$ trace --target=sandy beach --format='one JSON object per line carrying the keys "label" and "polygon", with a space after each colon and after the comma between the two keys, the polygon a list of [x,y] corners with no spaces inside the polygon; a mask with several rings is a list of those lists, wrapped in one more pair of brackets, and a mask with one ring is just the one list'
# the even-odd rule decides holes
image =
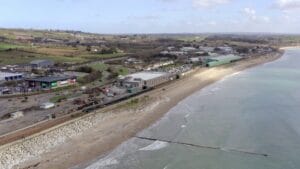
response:
{"label": "sandy beach", "polygon": [[[223,78],[228,75],[262,64],[273,61],[281,57],[282,53],[274,53],[264,56],[252,58],[228,65],[214,68],[199,68],[193,73],[182,79],[156,89],[140,96],[138,103],[133,103],[128,101],[123,105],[100,110],[88,116],[82,118],[75,122],[70,122],[67,124],[48,131],[40,135],[24,140],[30,145],[36,145],[29,147],[23,142],[19,142],[0,148],[0,157],[9,157],[10,159],[6,161],[1,160],[0,167],[4,167],[34,169],[61,169],[70,168],[77,165],[88,162],[96,158],[109,152],[123,142],[134,136],[140,131],[148,127],[159,119],[180,101],[197,91]],[[53,135],[57,135],[53,140]]]}
{"label": "sandy beach", "polygon": [[295,49],[300,48],[300,46],[288,46],[286,47],[281,47],[280,50],[282,50]]}

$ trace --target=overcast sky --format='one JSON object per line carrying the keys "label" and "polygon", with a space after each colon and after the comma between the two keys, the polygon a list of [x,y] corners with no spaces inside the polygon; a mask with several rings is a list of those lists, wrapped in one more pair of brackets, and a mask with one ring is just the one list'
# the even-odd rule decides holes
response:
{"label": "overcast sky", "polygon": [[0,27],[5,28],[22,28],[78,30],[89,32],[104,33],[191,33],[214,32],[265,32],[288,33],[300,33],[300,0],[0,0]]}

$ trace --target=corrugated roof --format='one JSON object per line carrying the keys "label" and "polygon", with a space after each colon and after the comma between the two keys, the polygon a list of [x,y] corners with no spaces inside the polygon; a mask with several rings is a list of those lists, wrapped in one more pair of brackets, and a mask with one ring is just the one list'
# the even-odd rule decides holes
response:
{"label": "corrugated roof", "polygon": [[237,60],[242,59],[242,57],[235,55],[225,55],[221,56],[209,58],[211,60],[221,61],[224,60]]}
{"label": "corrugated roof", "polygon": [[46,63],[44,62],[52,64],[54,62],[50,60],[33,60],[35,61],[31,61],[30,64],[35,64]]}
{"label": "corrugated roof", "polygon": [[154,79],[165,75],[168,73],[162,72],[156,72],[151,71],[147,72],[140,72],[125,76],[128,77],[129,77],[133,79],[137,79],[148,80]]}
{"label": "corrugated roof", "polygon": [[21,73],[16,73],[4,72],[0,72],[0,78],[3,78],[13,76],[23,76],[23,74]]}

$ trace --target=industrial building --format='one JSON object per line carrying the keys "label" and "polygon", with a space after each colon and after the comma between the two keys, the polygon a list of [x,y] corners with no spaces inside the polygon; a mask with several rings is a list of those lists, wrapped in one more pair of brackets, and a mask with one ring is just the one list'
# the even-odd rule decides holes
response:
{"label": "industrial building", "polygon": [[232,63],[242,59],[242,57],[234,55],[226,55],[222,56],[209,58],[206,59],[204,63],[205,63],[206,67],[213,67],[226,64]]}
{"label": "industrial building", "polygon": [[11,81],[18,80],[22,80],[24,75],[21,73],[16,73],[4,72],[0,72],[0,82],[3,81]]}
{"label": "industrial building", "polygon": [[159,68],[165,66],[171,65],[174,64],[174,61],[164,61],[166,62],[162,62],[156,63],[147,67],[146,69],[145,67],[145,70],[149,70],[148,71]]}
{"label": "industrial building", "polygon": [[54,62],[50,60],[35,60],[31,62],[30,61],[30,65],[32,69],[40,69],[49,68],[54,66]]}
{"label": "industrial building", "polygon": [[173,76],[171,74],[163,72],[145,71],[143,72],[141,72],[128,75],[119,79],[121,87],[122,86],[128,88],[143,88],[143,89],[147,88],[154,87],[163,83],[173,80]]}
{"label": "industrial building", "polygon": [[197,49],[193,47],[182,47],[180,50],[184,52],[190,52],[198,50]]}
{"label": "industrial building", "polygon": [[192,57],[188,59],[188,63],[200,63],[201,62],[201,58],[199,57]]}
{"label": "industrial building", "polygon": [[28,84],[28,87],[38,89],[52,89],[56,88],[63,87],[76,84],[76,77],[71,76],[57,77],[50,76],[48,77],[41,77],[37,78],[27,79],[26,80]]}

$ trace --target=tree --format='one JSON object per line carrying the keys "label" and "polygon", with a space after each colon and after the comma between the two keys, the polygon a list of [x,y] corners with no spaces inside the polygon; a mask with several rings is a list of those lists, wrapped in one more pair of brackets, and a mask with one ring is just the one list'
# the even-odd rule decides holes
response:
{"label": "tree", "polygon": [[249,49],[246,47],[241,47],[237,49],[237,52],[240,53],[249,53]]}
{"label": "tree", "polygon": [[113,80],[117,78],[119,74],[117,72],[113,72],[109,74],[107,78],[109,80]]}
{"label": "tree", "polygon": [[82,66],[78,68],[77,71],[80,72],[87,73],[91,73],[95,70],[91,67],[87,66]]}
{"label": "tree", "polygon": [[90,52],[91,50],[91,46],[89,45],[85,48],[87,49],[85,50]]}
{"label": "tree", "polygon": [[97,79],[101,79],[103,75],[101,71],[93,71],[93,72],[88,75],[87,75],[82,78],[78,79],[78,82],[82,84],[85,84],[93,82],[97,80]]}
{"label": "tree", "polygon": [[114,72],[114,68],[110,66],[107,68],[107,72],[112,73]]}

